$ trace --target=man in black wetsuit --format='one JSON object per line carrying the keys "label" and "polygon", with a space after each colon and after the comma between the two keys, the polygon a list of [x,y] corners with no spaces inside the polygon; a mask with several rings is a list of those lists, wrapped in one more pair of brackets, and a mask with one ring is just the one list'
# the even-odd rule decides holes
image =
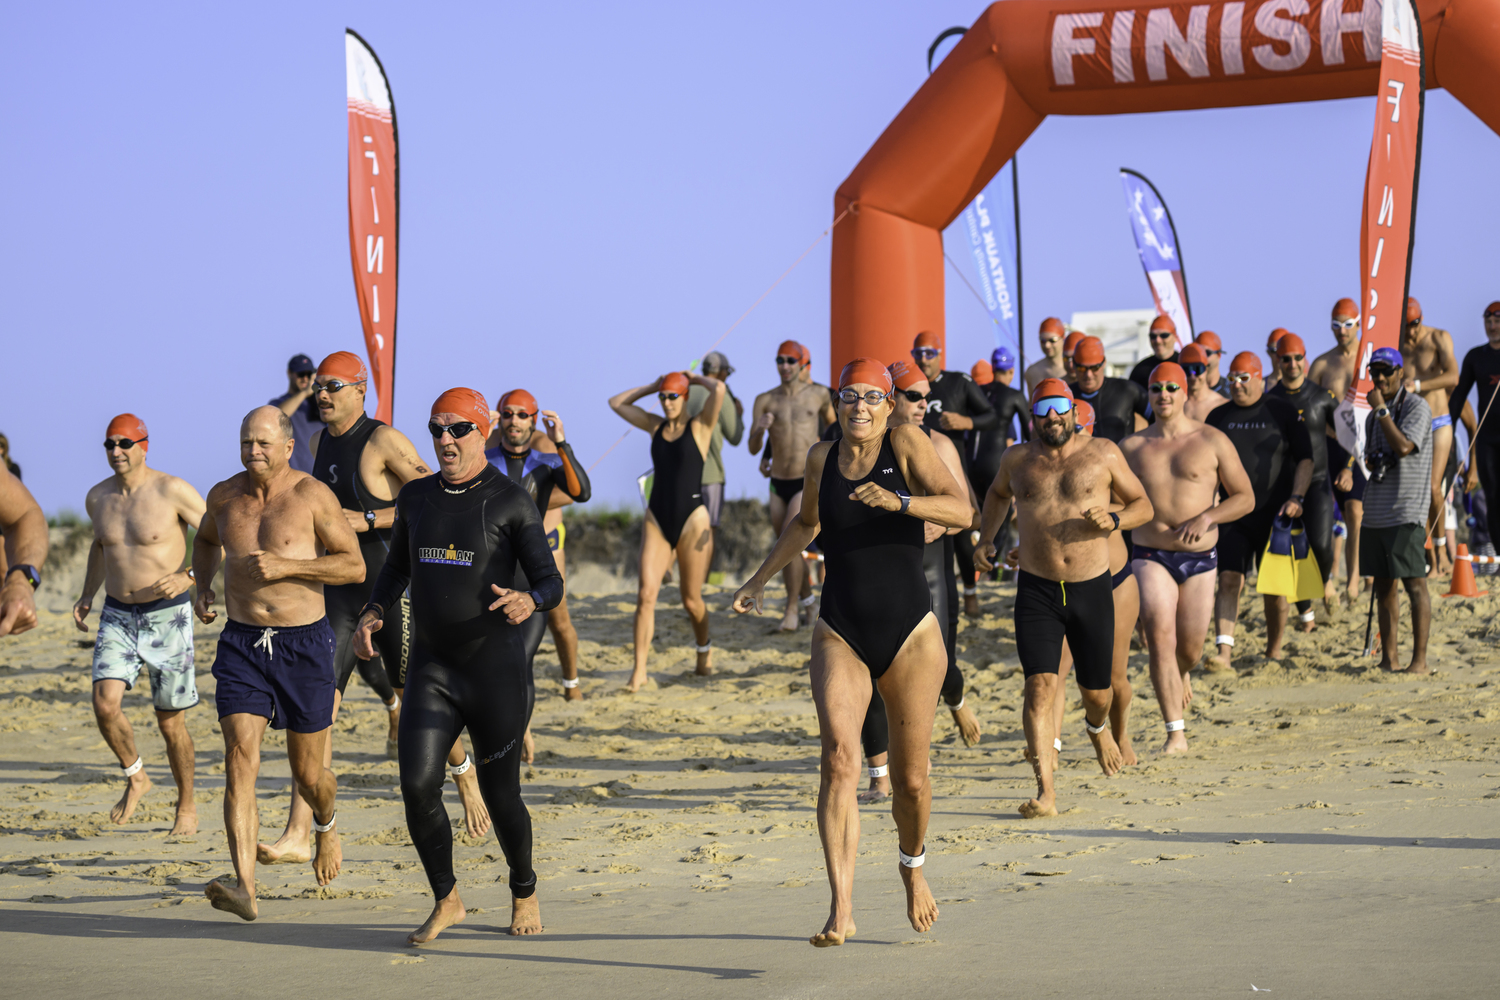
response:
{"label": "man in black wetsuit", "polygon": [[[509,882],[513,897],[511,934],[535,934],[542,930],[532,858],[531,821],[520,790],[520,752],[534,697],[523,623],[557,604],[564,588],[545,541],[540,513],[525,491],[485,460],[490,410],[481,393],[459,387],[444,392],[433,405],[430,422],[440,473],[405,485],[398,496],[391,549],[357,630],[358,648],[367,655],[387,613],[410,587],[413,646],[401,724],[400,774],[409,830],[436,899],[431,916],[407,941],[423,945],[466,915],[453,872],[451,825],[442,798],[445,760],[460,731],[467,726],[474,742],[474,768],[510,870]],[[513,589],[518,568],[525,572],[531,591]]]}
{"label": "man in black wetsuit", "polygon": [[[1126,436],[1147,426],[1146,416],[1148,399],[1145,385],[1131,380],[1107,377],[1104,373],[1106,362],[1103,344],[1098,338],[1087,336],[1079,341],[1074,353],[1074,368],[1077,381],[1068,387],[1075,398],[1089,402],[1093,406],[1096,416],[1094,435],[1117,444]],[[1152,368],[1160,362],[1153,361]]]}
{"label": "man in black wetsuit", "polygon": [[1156,366],[1164,362],[1178,363],[1177,332],[1174,321],[1167,315],[1158,315],[1151,323],[1148,334],[1152,353],[1138,362],[1128,376],[1129,380],[1139,385],[1144,392],[1148,387],[1151,373]]}
{"label": "man in black wetsuit", "polygon": [[1472,443],[1465,489],[1472,494],[1476,485],[1482,485],[1487,506],[1487,522],[1490,538],[1500,541],[1500,414],[1491,412],[1500,383],[1500,300],[1487,305],[1483,315],[1487,344],[1475,347],[1467,352],[1461,364],[1458,384],[1449,398],[1449,412],[1454,423],[1459,421],[1470,389],[1477,389],[1475,410],[1479,415],[1479,424]]}
{"label": "man in black wetsuit", "polygon": [[[1012,387],[1016,373],[1014,360],[1008,349],[1000,347],[993,352],[991,362],[994,380],[981,387],[997,414],[998,425],[994,430],[970,432],[968,436],[970,476],[977,496],[984,497],[993,480],[1005,449],[1018,441],[1030,441],[1031,418],[1026,394]],[[1008,518],[1000,530],[1001,550],[1008,552],[1011,546],[1009,539],[1013,520]]]}
{"label": "man in black wetsuit", "polygon": [[[1255,494],[1256,505],[1251,514],[1219,527],[1219,582],[1216,598],[1217,654],[1206,663],[1209,670],[1232,671],[1234,631],[1245,574],[1258,565],[1276,516],[1301,517],[1314,466],[1309,431],[1299,418],[1296,407],[1284,399],[1266,394],[1258,356],[1248,351],[1237,354],[1230,368],[1231,402],[1212,411],[1204,422],[1226,434],[1235,446]],[[1267,628],[1266,658],[1279,660],[1286,621],[1286,604],[1267,594],[1264,599]]]}
{"label": "man in black wetsuit", "polygon": [[[927,429],[940,431],[948,436],[962,456],[967,457],[966,432],[989,432],[1000,427],[1000,419],[988,397],[966,372],[942,370],[944,344],[940,336],[922,331],[914,340],[911,355],[930,385],[928,409],[922,425]],[[956,535],[954,547],[964,593],[964,615],[977,618],[980,613],[975,584],[977,577],[973,558],[974,546],[970,530]],[[966,462],[966,472],[972,481],[973,471]]]}
{"label": "man in black wetsuit", "polygon": [[[1331,615],[1341,603],[1334,577],[1333,543],[1334,505],[1328,467],[1328,449],[1329,431],[1337,401],[1327,390],[1307,377],[1310,364],[1307,358],[1305,345],[1299,335],[1288,333],[1278,342],[1278,355],[1281,379],[1267,394],[1288,401],[1296,407],[1308,434],[1313,463],[1312,478],[1308,487],[1301,517],[1325,585],[1325,610]],[[1315,617],[1310,601],[1299,601],[1297,605],[1302,631],[1313,631]]]}
{"label": "man in black wetsuit", "polygon": [[1228,381],[1222,376],[1221,367],[1223,350],[1221,338],[1212,331],[1204,330],[1195,337],[1194,341],[1204,353],[1207,367],[1207,387],[1227,399],[1231,396]]}

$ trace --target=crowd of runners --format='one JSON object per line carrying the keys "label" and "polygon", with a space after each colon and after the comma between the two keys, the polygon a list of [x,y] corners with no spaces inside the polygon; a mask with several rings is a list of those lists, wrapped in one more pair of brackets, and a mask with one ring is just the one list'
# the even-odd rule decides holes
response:
{"label": "crowd of runners", "polygon": [[[854,933],[852,891],[861,804],[890,799],[911,926],[925,932],[939,914],[922,872],[931,795],[927,754],[940,702],[969,746],[983,736],[956,657],[959,615],[981,616],[978,583],[985,575],[1015,581],[1014,636],[1024,679],[1023,732],[1038,791],[1019,808],[1023,817],[1053,816],[1070,671],[1082,700],[1085,733],[1106,775],[1135,764],[1126,666],[1133,643],[1144,648],[1165,727],[1158,753],[1186,751],[1193,673],[1254,666],[1235,652],[1242,590],[1259,569],[1265,612],[1264,658],[1280,658],[1288,625],[1303,631],[1373,586],[1384,670],[1427,672],[1428,578],[1453,566],[1458,509],[1467,515],[1476,549],[1500,531],[1500,510],[1478,502],[1500,490],[1500,417],[1487,419],[1500,382],[1500,301],[1484,311],[1486,342],[1457,360],[1451,337],[1409,300],[1400,345],[1358,359],[1359,308],[1346,298],[1332,308],[1333,347],[1314,358],[1300,335],[1277,329],[1268,340],[1269,371],[1253,351],[1224,360],[1221,338],[1206,330],[1185,345],[1165,315],[1150,324],[1151,353],[1125,377],[1112,377],[1104,343],[1049,317],[1038,330],[1043,358],[1021,373],[1005,348],[965,372],[945,369],[942,338],[919,332],[907,358],[852,360],[832,388],[813,381],[809,349],[788,340],[775,353],[777,384],[753,399],[747,444],[768,480],[774,547],[733,598],[734,611],[761,613],[770,581],[785,585],[780,631],[811,625],[811,679],[822,744],[817,816],[833,896],[828,921],[811,943],[837,946]],[[103,443],[110,472],[85,498],[94,536],[73,620],[83,632],[103,584],[92,668],[95,719],[126,780],[110,818],[125,823],[152,785],[121,701],[144,667],[178,795],[173,834],[195,833],[194,748],[183,715],[198,703],[191,624],[226,614],[212,669],[225,752],[225,823],[236,878],[211,881],[206,891],[215,908],[256,919],[256,864],[308,863],[325,886],[341,869],[331,726],[355,671],[387,707],[410,833],[436,904],[408,941],[420,945],[463,918],[442,787],[454,779],[471,836],[495,830],[509,870],[513,934],[542,931],[529,813],[521,797],[520,763],[530,760],[535,655],[550,628],[568,700],[581,697],[577,642],[564,587],[565,506],[588,501],[592,488],[556,414],[520,388],[489,401],[473,388],[451,388],[431,404],[432,467],[408,437],[364,412],[369,376],[361,357],[341,350],[316,365],[302,354],[289,363],[287,392],[243,418],[239,472],[202,496],[188,483],[148,465],[149,429],[125,413],[109,422]],[[710,619],[703,597],[726,488],[722,448],[740,444],[747,426],[725,356],[711,353],[695,373],[672,372],[610,398],[611,409],[650,435],[653,470],[642,534],[631,693],[646,685],[658,592],[673,564],[696,641],[696,672],[712,673]],[[47,521],[17,476],[0,468],[0,636],[30,629],[47,548]],[[295,793],[286,827],[274,841],[261,842],[255,788],[265,728],[284,730]],[[1361,363],[1373,381],[1359,456],[1339,442],[1339,407]],[[1268,587],[1267,553],[1294,555],[1317,577],[1289,592]],[[1406,592],[1413,655],[1398,663],[1402,589]],[[660,414],[636,404],[654,394]]]}

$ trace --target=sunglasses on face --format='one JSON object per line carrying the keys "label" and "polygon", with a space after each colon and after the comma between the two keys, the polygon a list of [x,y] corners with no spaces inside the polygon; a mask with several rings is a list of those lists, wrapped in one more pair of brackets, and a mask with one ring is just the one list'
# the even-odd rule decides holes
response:
{"label": "sunglasses on face", "polygon": [[1201,363],[1188,363],[1182,365],[1186,375],[1190,377],[1202,377],[1206,372],[1206,365]]}
{"label": "sunglasses on face", "polygon": [[1166,393],[1169,394],[1179,392],[1182,388],[1177,382],[1157,382],[1150,384],[1149,388],[1150,392],[1158,394]]}
{"label": "sunglasses on face", "polygon": [[1384,378],[1388,378],[1394,373],[1395,369],[1384,365],[1376,365],[1372,364],[1368,369],[1372,377]]}
{"label": "sunglasses on face", "polygon": [[838,395],[840,402],[846,405],[855,405],[861,398],[871,407],[878,405],[887,398],[888,394],[873,390],[869,390],[862,394],[851,388],[847,388],[840,391]]}
{"label": "sunglasses on face", "polygon": [[116,448],[129,451],[135,444],[145,442],[149,440],[148,438],[136,439],[120,438],[122,439],[107,439],[102,443],[106,451],[114,450]]}
{"label": "sunglasses on face", "polygon": [[923,394],[916,391],[908,389],[909,390],[896,390],[902,393],[907,400],[912,403],[918,403],[930,398],[930,393]]}
{"label": "sunglasses on face", "polygon": [[928,348],[916,348],[911,351],[912,356],[919,361],[931,360],[937,358],[941,353],[938,349]]}
{"label": "sunglasses on face", "polygon": [[1065,397],[1048,397],[1037,401],[1032,406],[1033,415],[1037,417],[1043,417],[1051,413],[1064,414],[1071,412],[1074,407],[1073,401]]}
{"label": "sunglasses on face", "polygon": [[1175,334],[1169,333],[1149,333],[1149,339],[1155,341],[1172,340],[1175,336]]}
{"label": "sunglasses on face", "polygon": [[1353,318],[1339,319],[1333,320],[1331,324],[1332,329],[1336,332],[1343,331],[1351,331],[1357,328],[1359,321],[1358,317]]}
{"label": "sunglasses on face", "polygon": [[333,379],[323,383],[313,382],[311,388],[315,395],[325,391],[331,394],[336,394],[346,387],[353,385],[365,384],[366,379],[355,382],[347,382],[337,379]]}
{"label": "sunglasses on face", "polygon": [[1214,350],[1204,349],[1205,356],[1218,356],[1222,355],[1222,350]]}
{"label": "sunglasses on face", "polygon": [[1227,380],[1231,385],[1238,384],[1247,383],[1252,379],[1252,375],[1248,373],[1233,373],[1227,376]]}
{"label": "sunglasses on face", "polygon": [[1086,365],[1078,364],[1075,360],[1074,369],[1081,373],[1085,372],[1090,373],[1097,372],[1103,369],[1105,363],[1102,362],[1091,365]]}
{"label": "sunglasses on face", "polygon": [[435,422],[429,422],[428,427],[432,437],[436,440],[441,438],[446,431],[454,440],[461,439],[477,429],[477,424],[466,421],[444,426]]}
{"label": "sunglasses on face", "polygon": [[776,365],[786,365],[795,366],[801,364],[801,359],[797,357],[783,356],[778,355],[775,359]]}
{"label": "sunglasses on face", "polygon": [[664,402],[670,400],[675,400],[680,398],[680,394],[669,392],[658,392],[658,399]]}
{"label": "sunglasses on face", "polygon": [[1301,354],[1295,354],[1293,355],[1281,355],[1280,358],[1283,363],[1302,362],[1305,356]]}
{"label": "sunglasses on face", "polygon": [[500,411],[501,418],[519,421],[530,419],[535,415],[524,410],[508,409]]}

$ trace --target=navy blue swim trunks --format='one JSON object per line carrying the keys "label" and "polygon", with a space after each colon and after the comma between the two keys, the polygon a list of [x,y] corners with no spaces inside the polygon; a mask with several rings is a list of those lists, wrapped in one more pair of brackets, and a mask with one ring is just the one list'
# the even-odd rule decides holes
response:
{"label": "navy blue swim trunks", "polygon": [[268,718],[273,729],[312,734],[328,728],[332,722],[337,677],[335,666],[336,638],[327,617],[313,623],[294,627],[264,627],[228,620],[220,637],[212,673],[217,682],[216,699],[219,718],[243,712]]}
{"label": "navy blue swim trunks", "polygon": [[1216,571],[1218,567],[1217,548],[1196,552],[1185,552],[1159,549],[1137,544],[1132,555],[1133,560],[1156,562],[1164,567],[1178,585],[1182,585],[1190,576]]}

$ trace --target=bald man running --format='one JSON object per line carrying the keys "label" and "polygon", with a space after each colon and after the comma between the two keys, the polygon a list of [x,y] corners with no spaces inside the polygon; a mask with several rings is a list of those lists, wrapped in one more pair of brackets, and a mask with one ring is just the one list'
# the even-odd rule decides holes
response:
{"label": "bald man running", "polygon": [[1024,374],[1025,391],[1029,395],[1036,385],[1046,378],[1052,378],[1067,381],[1070,375],[1062,360],[1063,342],[1067,335],[1066,329],[1061,320],[1055,317],[1047,317],[1040,325],[1038,336],[1043,358],[1027,367]]}
{"label": "bald man running", "polygon": [[1179,355],[1179,363],[1186,377],[1187,391],[1182,407],[1184,414],[1191,420],[1202,422],[1212,410],[1228,402],[1228,397],[1217,392],[1209,385],[1209,366],[1205,352],[1199,344],[1194,343],[1183,347]]}
{"label": "bald man running", "polygon": [[[1332,482],[1335,502],[1340,506],[1347,531],[1344,547],[1344,560],[1347,571],[1346,592],[1351,601],[1361,592],[1362,578],[1359,569],[1358,554],[1363,514],[1362,502],[1366,481],[1363,471],[1352,455],[1343,447],[1336,435],[1331,435],[1327,445],[1328,469]],[[1316,358],[1308,372],[1307,379],[1327,390],[1337,403],[1342,401],[1354,377],[1360,340],[1360,311],[1352,299],[1344,298],[1337,301],[1331,310],[1331,328],[1337,345]]]}
{"label": "bald man running", "polygon": [[[1133,531],[1132,570],[1139,586],[1141,616],[1148,639],[1151,676],[1166,727],[1165,753],[1179,753],[1187,750],[1184,713],[1189,693],[1189,674],[1201,658],[1214,606],[1219,526],[1251,513],[1255,497],[1234,445],[1223,433],[1189,417],[1185,411],[1185,374],[1179,364],[1164,362],[1153,369],[1147,385],[1156,422],[1121,442],[1125,461],[1140,480],[1154,511],[1151,521]],[[1215,503],[1216,489],[1222,497]]]}
{"label": "bald man running", "polygon": [[[1459,384],[1459,369],[1450,332],[1424,324],[1421,304],[1414,297],[1407,300],[1400,345],[1406,376],[1406,389],[1423,397],[1433,415],[1431,449],[1432,460],[1431,489],[1427,531],[1443,535],[1442,521],[1446,508],[1448,459],[1454,440],[1453,420],[1449,412],[1449,392]],[[1446,546],[1438,545],[1434,548],[1433,576],[1449,572]]]}

